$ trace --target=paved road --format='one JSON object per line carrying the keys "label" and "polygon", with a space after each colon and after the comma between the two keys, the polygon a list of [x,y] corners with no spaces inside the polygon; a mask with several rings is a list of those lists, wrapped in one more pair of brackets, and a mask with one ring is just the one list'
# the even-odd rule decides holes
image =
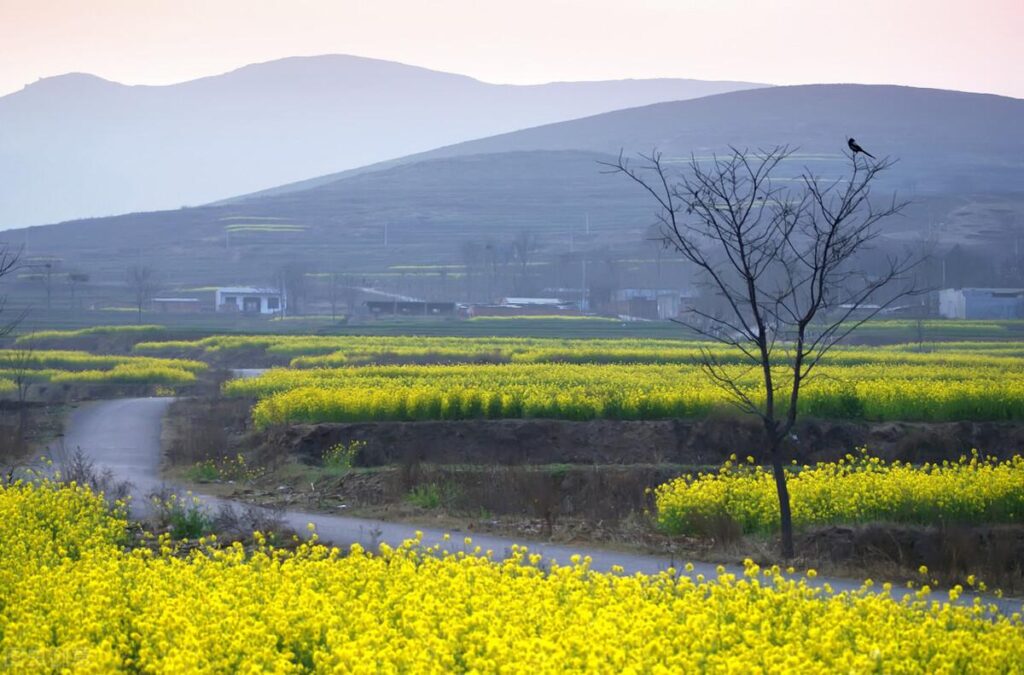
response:
{"label": "paved road", "polygon": [[[68,450],[79,448],[96,463],[97,467],[110,469],[118,479],[131,481],[133,488],[133,503],[144,509],[150,494],[166,485],[160,474],[162,420],[173,398],[131,398],[87,403],[72,412],[62,444]],[[440,544],[453,550],[463,549],[463,534],[452,533],[450,543],[443,542],[446,531],[359,518],[311,513],[295,510],[284,513],[284,521],[297,532],[304,533],[308,524],[313,523],[322,540],[343,548],[356,542],[373,549],[380,541],[395,546],[422,530],[425,544]],[[664,556],[635,554],[581,546],[565,546],[525,541],[532,552],[543,554],[545,559],[566,563],[573,554],[590,555],[593,569],[608,571],[614,564],[623,567],[627,573],[654,573],[670,567],[682,567],[680,561]],[[504,537],[474,534],[472,543],[499,556],[506,555],[515,541]],[[817,577],[815,584],[829,583],[836,591],[858,588],[859,583],[844,579]],[[986,598],[1008,612],[1020,611],[1020,600]],[[709,578],[716,576],[716,564],[694,562],[694,574],[703,574]],[[203,495],[202,500],[214,508],[231,502]],[[742,573],[740,568],[726,567],[731,574]],[[894,589],[894,595],[902,595],[903,589]]]}

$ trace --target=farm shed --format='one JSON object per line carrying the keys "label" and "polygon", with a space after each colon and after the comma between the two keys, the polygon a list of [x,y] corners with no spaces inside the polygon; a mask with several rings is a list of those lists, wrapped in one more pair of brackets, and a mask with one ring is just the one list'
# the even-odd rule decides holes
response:
{"label": "farm shed", "polygon": [[1024,289],[1014,288],[951,288],[939,290],[939,313],[941,317],[951,319],[1024,319]]}

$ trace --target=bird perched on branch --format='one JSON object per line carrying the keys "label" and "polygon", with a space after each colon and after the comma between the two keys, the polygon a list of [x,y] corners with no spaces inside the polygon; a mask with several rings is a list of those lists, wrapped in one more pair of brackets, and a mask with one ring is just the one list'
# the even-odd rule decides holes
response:
{"label": "bird perched on branch", "polygon": [[848,138],[848,146],[855,156],[858,153],[862,153],[871,158],[874,159],[876,158],[871,154],[865,150],[856,142],[854,138]]}

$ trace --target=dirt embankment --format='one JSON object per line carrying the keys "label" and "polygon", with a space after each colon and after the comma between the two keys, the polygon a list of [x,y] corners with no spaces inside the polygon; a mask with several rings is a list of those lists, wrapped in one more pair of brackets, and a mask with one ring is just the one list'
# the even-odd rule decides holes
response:
{"label": "dirt embankment", "polygon": [[[938,526],[900,525],[879,523],[856,526],[831,526],[814,529],[798,536],[797,547],[803,556],[826,568],[861,577],[867,569],[874,575],[897,579],[906,577],[914,578],[912,572],[923,565],[929,570],[929,578],[936,577],[948,583],[961,582],[973,573],[992,587],[1019,593],[1024,582],[1024,526],[1019,524],[979,525],[972,526],[951,524]],[[926,581],[917,576],[917,582]]]}
{"label": "dirt embankment", "polygon": [[[294,455],[316,465],[324,450],[335,444],[357,440],[365,443],[357,458],[359,467],[419,463],[450,464],[637,464],[718,465],[731,454],[759,456],[760,429],[752,419],[714,418],[703,420],[618,421],[600,420],[577,422],[558,420],[481,420],[297,425],[267,430],[261,434],[260,444],[272,454]],[[798,425],[790,442],[792,457],[801,462],[832,461],[860,447],[889,460],[924,462],[956,458],[976,448],[985,454],[1007,457],[1024,449],[1024,423],[876,423],[806,420]]]}
{"label": "dirt embankment", "polygon": [[[713,548],[715,557],[730,555],[770,560],[771,543],[741,535],[734,521],[711,522],[706,537],[666,537],[655,529],[649,516],[654,506],[649,490],[695,466],[716,466],[732,453],[757,455],[760,436],[756,421],[740,418],[714,417],[702,420],[627,421],[485,420],[298,425],[258,431],[251,426],[248,400],[214,398],[177,401],[165,424],[165,448],[169,462],[184,467],[205,459],[243,454],[267,472],[254,481],[222,486],[237,497],[258,503],[415,522],[426,520],[452,528],[569,541],[596,541],[700,557]],[[884,524],[819,528],[800,534],[799,551],[807,553],[802,564],[859,576],[915,579],[922,564],[943,580],[955,582],[971,573],[1009,589],[1024,585],[1024,526],[930,527]],[[829,461],[861,446],[887,459],[918,462],[954,459],[974,448],[1005,458],[1024,449],[1024,423],[874,423],[803,420],[796,430],[790,449],[799,462]],[[323,467],[324,451],[336,444],[363,441],[349,469]]]}

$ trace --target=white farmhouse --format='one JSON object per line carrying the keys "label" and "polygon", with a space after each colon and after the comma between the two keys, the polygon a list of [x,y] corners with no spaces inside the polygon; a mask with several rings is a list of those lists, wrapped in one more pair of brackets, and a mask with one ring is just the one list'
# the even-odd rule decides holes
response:
{"label": "white farmhouse", "polygon": [[250,287],[222,287],[215,290],[215,307],[217,312],[234,312],[250,314],[275,314],[283,312],[286,307],[286,299],[282,292],[274,289]]}

